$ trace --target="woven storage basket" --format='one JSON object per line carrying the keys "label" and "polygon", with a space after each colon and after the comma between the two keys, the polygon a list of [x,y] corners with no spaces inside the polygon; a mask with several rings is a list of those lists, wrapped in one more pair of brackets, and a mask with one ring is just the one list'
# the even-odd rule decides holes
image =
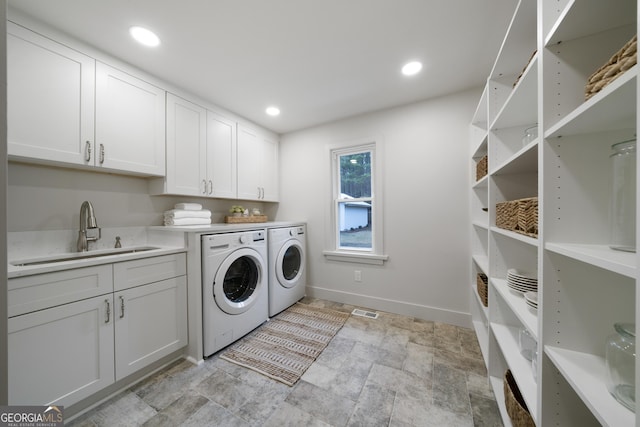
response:
{"label": "woven storage basket", "polygon": [[517,208],[517,225],[515,231],[526,235],[537,236],[538,232],[538,198],[536,197],[530,198],[520,199],[516,201],[518,205]]}
{"label": "woven storage basket", "polygon": [[480,180],[482,178],[487,175],[488,171],[488,156],[485,155],[485,156],[481,158],[478,162],[476,166],[476,181]]}
{"label": "woven storage basket", "polygon": [[496,204],[496,226],[505,229],[532,237],[537,237],[538,231],[538,197],[526,198],[510,201],[501,202]]}
{"label": "woven storage basket", "polygon": [[517,217],[518,219],[517,210],[518,206],[517,202],[513,201],[505,201],[496,204],[496,225],[497,227],[509,230],[515,230],[517,223]]}
{"label": "woven storage basket", "polygon": [[486,275],[482,273],[477,273],[477,291],[484,306],[487,307],[488,305],[488,279]]}
{"label": "woven storage basket", "polygon": [[510,370],[507,370],[504,379],[504,390],[506,410],[511,420],[514,427],[535,427],[535,424],[514,379]]}
{"label": "woven storage basket", "polygon": [[538,49],[534,50],[526,64],[519,75],[514,82],[512,87],[515,88],[515,87],[518,83],[523,75],[525,71],[535,56],[537,52],[537,50]]}
{"label": "woven storage basket", "polygon": [[585,87],[585,101],[600,91],[610,83],[621,75],[637,63],[637,36],[634,36],[631,40],[624,45],[618,52],[610,58],[608,62],[601,67],[594,73],[590,76]]}
{"label": "woven storage basket", "polygon": [[250,216],[241,216],[237,217],[231,216],[225,216],[225,223],[260,223],[269,221],[267,215],[252,215]]}

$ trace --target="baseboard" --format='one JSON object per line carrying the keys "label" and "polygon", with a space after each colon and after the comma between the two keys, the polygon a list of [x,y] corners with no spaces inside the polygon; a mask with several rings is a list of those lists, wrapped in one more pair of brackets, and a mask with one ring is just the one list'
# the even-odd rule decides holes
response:
{"label": "baseboard", "polygon": [[314,298],[324,299],[371,309],[379,310],[412,317],[455,325],[468,328],[472,327],[471,317],[470,313],[465,313],[406,302],[386,299],[324,288],[312,286],[307,286],[306,289],[307,296]]}

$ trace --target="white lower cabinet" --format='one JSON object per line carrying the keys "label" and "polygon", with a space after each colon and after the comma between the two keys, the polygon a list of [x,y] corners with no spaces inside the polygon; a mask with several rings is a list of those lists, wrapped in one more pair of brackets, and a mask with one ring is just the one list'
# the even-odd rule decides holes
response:
{"label": "white lower cabinet", "polygon": [[115,307],[115,363],[116,380],[119,380],[157,360],[187,345],[186,280],[186,276],[182,276],[142,286],[115,293],[114,297]]}
{"label": "white lower cabinet", "polygon": [[112,294],[108,294],[8,319],[8,361],[9,405],[47,405],[55,403],[69,405],[89,396],[114,382],[114,366],[113,362],[114,340]]}
{"label": "white lower cabinet", "polygon": [[36,305],[26,304],[17,307],[23,310],[8,320],[9,405],[72,405],[187,345],[186,259],[184,253],[135,260],[97,267],[23,277],[9,280],[9,296],[16,289],[21,290],[31,284],[41,286],[48,283],[64,291],[66,282],[73,283],[75,293],[84,276],[87,290],[96,289],[96,274],[104,279],[114,277],[108,293],[29,312],[25,312]]}

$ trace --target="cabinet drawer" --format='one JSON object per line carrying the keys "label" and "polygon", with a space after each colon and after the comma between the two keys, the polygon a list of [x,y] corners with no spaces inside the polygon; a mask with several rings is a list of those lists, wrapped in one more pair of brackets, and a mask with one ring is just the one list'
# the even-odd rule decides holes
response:
{"label": "cabinet drawer", "polygon": [[11,317],[64,304],[113,292],[113,274],[111,265],[96,266],[8,279],[8,316]]}
{"label": "cabinet drawer", "polygon": [[175,254],[129,261],[114,264],[114,290],[117,291],[141,285],[155,282],[187,274],[186,273],[186,256],[181,252],[180,254]]}

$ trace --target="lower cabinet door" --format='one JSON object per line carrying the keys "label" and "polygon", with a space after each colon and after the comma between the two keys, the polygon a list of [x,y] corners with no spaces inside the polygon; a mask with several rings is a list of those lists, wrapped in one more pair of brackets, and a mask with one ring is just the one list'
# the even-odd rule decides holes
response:
{"label": "lower cabinet door", "polygon": [[8,367],[9,405],[47,405],[54,404],[68,406],[85,398],[114,382],[114,371],[113,354],[114,350],[113,295],[109,294],[14,317],[8,319]]}
{"label": "lower cabinet door", "polygon": [[116,380],[119,380],[155,361],[187,345],[188,338],[187,331],[186,275],[175,278],[169,279],[121,291],[114,294]]}

